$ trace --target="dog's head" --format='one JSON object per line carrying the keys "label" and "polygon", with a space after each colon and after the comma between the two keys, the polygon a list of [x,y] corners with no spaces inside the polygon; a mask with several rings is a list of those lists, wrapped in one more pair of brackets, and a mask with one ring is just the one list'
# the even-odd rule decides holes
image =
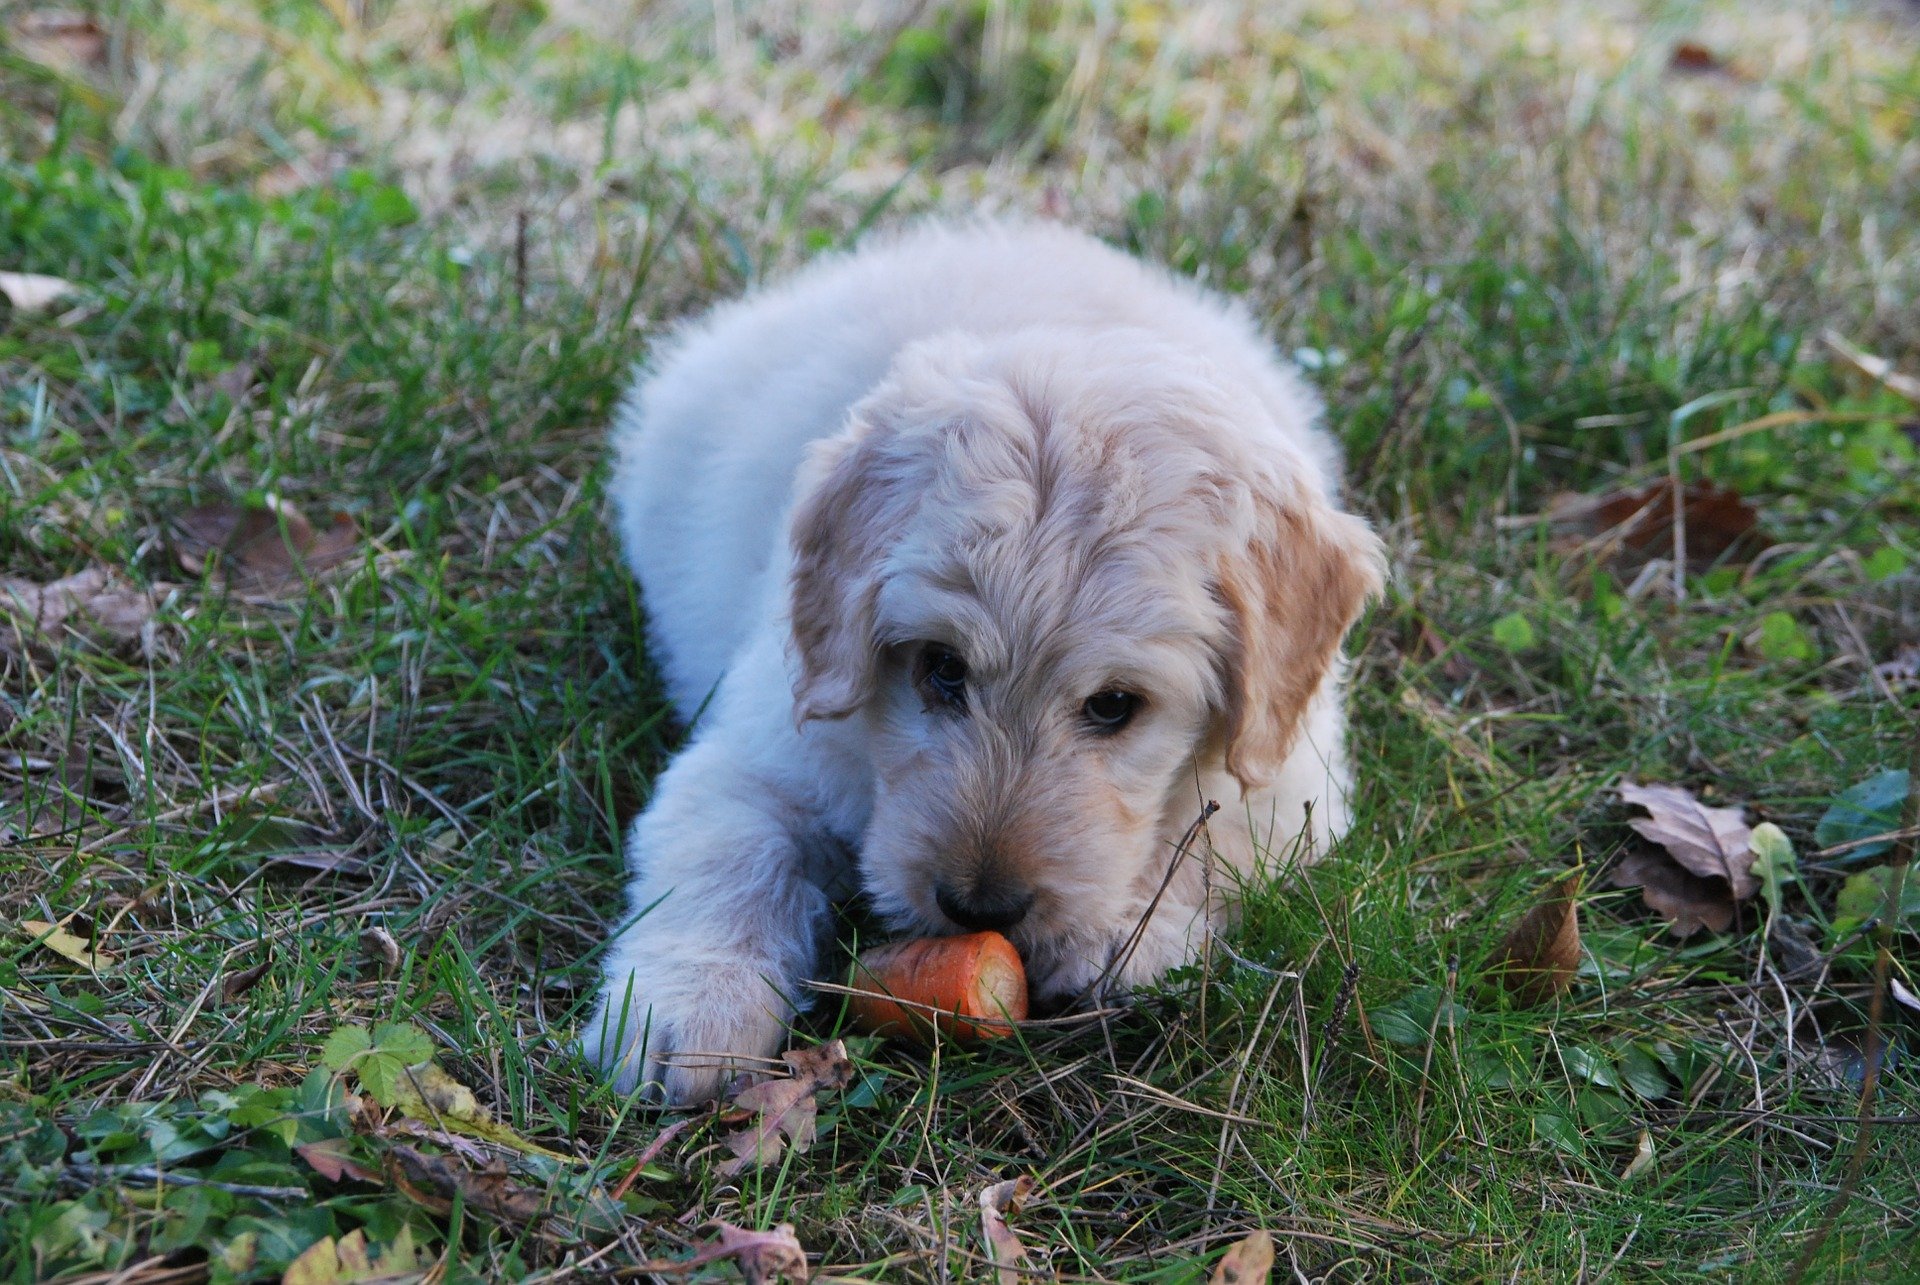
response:
{"label": "dog's head", "polygon": [[1136,331],[1026,332],[992,344],[948,337],[910,349],[840,433],[810,458],[792,528],[791,621],[800,719],[862,718],[877,779],[873,815],[862,845],[862,878],[879,911],[895,928],[934,933],[997,927],[1021,946],[1039,995],[1131,929],[1141,893],[1167,865],[1169,841],[1197,811],[1196,768],[1218,762],[1252,789],[1286,761],[1309,701],[1336,660],[1343,635],[1381,583],[1379,543],[1364,523],[1329,504],[1318,463],[1301,452],[1304,424],[1278,426],[1273,403],[1209,370],[1204,360]]}

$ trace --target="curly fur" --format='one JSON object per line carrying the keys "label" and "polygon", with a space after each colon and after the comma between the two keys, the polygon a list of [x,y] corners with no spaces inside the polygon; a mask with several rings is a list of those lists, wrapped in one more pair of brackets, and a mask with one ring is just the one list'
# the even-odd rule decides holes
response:
{"label": "curly fur", "polygon": [[[1230,303],[1057,225],[932,226],[816,265],[784,284],[722,307],[668,344],[620,409],[614,495],[672,701],[696,728],[632,827],[630,921],[608,955],[606,992],[584,1042],[623,1089],[647,1082],[680,1103],[716,1093],[732,1060],[773,1055],[816,967],[830,900],[858,885],[890,927],[911,935],[961,932],[939,895],[1031,898],[1010,928],[1042,1004],[1139,984],[1184,960],[1233,908],[1224,890],[1271,859],[1312,859],[1348,822],[1340,641],[1383,579],[1379,541],[1336,503],[1337,457],[1310,392]],[[967,664],[965,709],[934,701],[915,668],[929,643],[949,649]],[[1117,688],[1142,701],[1122,731],[1101,735],[1081,712],[1087,697]],[[1168,871],[1176,842],[1208,798],[1221,802],[1207,856]],[[1129,954],[1122,951],[1162,883],[1167,888]]]}

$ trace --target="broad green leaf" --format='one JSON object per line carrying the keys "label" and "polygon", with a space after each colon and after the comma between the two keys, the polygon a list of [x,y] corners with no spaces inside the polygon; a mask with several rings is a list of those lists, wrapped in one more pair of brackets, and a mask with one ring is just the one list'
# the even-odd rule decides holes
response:
{"label": "broad green leaf", "polygon": [[343,1071],[354,1060],[367,1052],[372,1046],[372,1037],[365,1027],[349,1025],[338,1027],[330,1034],[322,1048],[321,1062],[329,1070],[336,1073]]}
{"label": "broad green leaf", "polygon": [[1715,1051],[1704,1045],[1689,1040],[1678,1045],[1657,1039],[1651,1046],[1653,1054],[1674,1078],[1683,1094],[1689,1093],[1704,1074],[1718,1064],[1719,1058]]}
{"label": "broad green leaf", "polygon": [[398,1058],[404,1067],[424,1063],[433,1057],[435,1050],[431,1037],[419,1027],[411,1023],[388,1022],[377,1025],[373,1032],[373,1043],[383,1052]]}
{"label": "broad green leaf", "polygon": [[363,1088],[383,1106],[391,1108],[398,1105],[400,1096],[398,1084],[406,1068],[399,1058],[383,1050],[375,1049],[357,1061],[354,1068]]}
{"label": "broad green leaf", "polygon": [[[1830,942],[1838,942],[1868,920],[1878,917],[1886,911],[1888,895],[1894,872],[1891,866],[1880,866],[1855,874],[1847,879],[1836,899],[1835,917],[1830,934]],[[1903,887],[1897,918],[1901,926],[1920,918],[1920,882],[1909,872]]]}
{"label": "broad green leaf", "polygon": [[1491,633],[1495,642],[1507,652],[1520,652],[1532,648],[1537,642],[1536,630],[1526,616],[1519,613],[1512,613],[1501,618],[1493,624]]}
{"label": "broad green leaf", "polygon": [[[1891,769],[1867,778],[1840,794],[1818,823],[1815,830],[1815,841],[1824,849],[1897,830],[1909,788],[1909,772],[1904,769]],[[1846,862],[1867,862],[1878,858],[1892,849],[1892,839],[1861,844],[1837,855],[1837,859]]]}
{"label": "broad green leaf", "polygon": [[1579,1127],[1564,1116],[1553,1112],[1540,1112],[1533,1115],[1533,1126],[1536,1136],[1576,1156],[1584,1156],[1585,1144]]}
{"label": "broad green leaf", "polygon": [[1611,1057],[1599,1050],[1577,1045],[1564,1045],[1561,1050],[1562,1059],[1569,1073],[1573,1076],[1604,1088],[1616,1088],[1619,1080],[1616,1068]]}
{"label": "broad green leaf", "polygon": [[1890,579],[1904,572],[1908,565],[1908,559],[1900,550],[1892,546],[1883,546],[1865,560],[1863,568],[1868,578],[1876,582]]}
{"label": "broad green leaf", "polygon": [[1457,1003],[1446,999],[1443,992],[1434,987],[1422,987],[1369,1014],[1369,1020],[1375,1033],[1391,1042],[1405,1046],[1416,1047],[1427,1043],[1430,1035],[1443,1036],[1448,1029],[1464,1027],[1470,1011]]}
{"label": "broad green leaf", "polygon": [[1639,1042],[1629,1042],[1621,1049],[1618,1063],[1624,1083],[1638,1096],[1649,1101],[1657,1101],[1666,1097],[1671,1090],[1671,1084],[1657,1057]]}
{"label": "broad green leaf", "polygon": [[1778,662],[1808,661],[1816,655],[1816,648],[1794,616],[1787,611],[1772,611],[1763,616],[1753,643],[1757,652],[1763,659]]}

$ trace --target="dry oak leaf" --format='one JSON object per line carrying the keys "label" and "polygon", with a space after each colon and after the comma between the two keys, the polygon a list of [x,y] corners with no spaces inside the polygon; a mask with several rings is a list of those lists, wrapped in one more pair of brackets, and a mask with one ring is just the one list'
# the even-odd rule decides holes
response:
{"label": "dry oak leaf", "polygon": [[1674,934],[1683,938],[1702,928],[1723,932],[1732,925],[1738,903],[1753,898],[1760,884],[1752,869],[1751,830],[1744,822],[1741,808],[1708,808],[1686,790],[1665,785],[1643,786],[1624,781],[1618,789],[1623,800],[1646,808],[1651,815],[1628,822],[1640,835],[1661,846],[1662,852],[1629,851],[1613,868],[1609,882],[1618,887],[1639,887],[1646,904],[1667,919]]}
{"label": "dry oak leaf", "polygon": [[[1594,495],[1563,493],[1550,499],[1545,515],[1553,533],[1553,547],[1562,554],[1589,552],[1631,563],[1673,554],[1675,520],[1674,491],[1671,482],[1661,479],[1634,490],[1617,490]],[[1681,488],[1680,516],[1684,524],[1684,542],[1688,567],[1703,570],[1730,552],[1747,556],[1771,543],[1759,532],[1757,511],[1735,491],[1704,480],[1685,483]]]}
{"label": "dry oak leaf", "polygon": [[1272,1238],[1265,1229],[1257,1230],[1231,1246],[1217,1265],[1209,1280],[1211,1285],[1265,1285],[1269,1280],[1275,1254]]}
{"label": "dry oak leaf", "polygon": [[1034,1188],[1034,1179],[1028,1174],[1018,1178],[994,1184],[982,1190],[978,1198],[981,1211],[982,1229],[990,1261],[994,1264],[999,1285],[1019,1285],[1026,1260],[1024,1246],[1008,1224],[1006,1216],[1017,1213]]}
{"label": "dry oak leaf", "polygon": [[1577,973],[1582,954],[1576,899],[1584,877],[1578,870],[1552,883],[1538,902],[1519,919],[1488,963],[1503,988],[1523,1007],[1544,1004],[1569,989]]}
{"label": "dry oak leaf", "polygon": [[0,649],[35,639],[51,645],[75,633],[114,642],[137,640],[157,609],[160,594],[171,586],[158,586],[154,592],[131,587],[104,568],[95,565],[45,585],[18,577],[0,577],[0,638]]}
{"label": "dry oak leaf", "polygon": [[185,569],[198,575],[212,565],[239,593],[282,597],[302,589],[307,579],[354,558],[360,545],[359,532],[351,517],[336,513],[324,528],[316,529],[295,506],[270,496],[262,506],[245,506],[223,503],[193,507],[177,515],[171,524],[175,555]]}
{"label": "dry oak leaf", "polygon": [[836,1039],[811,1049],[791,1049],[782,1056],[793,1072],[789,1077],[766,1080],[739,1091],[732,1104],[736,1111],[752,1115],[749,1126],[723,1139],[734,1158],[718,1166],[722,1176],[733,1176],[746,1169],[776,1162],[789,1142],[797,1153],[807,1151],[816,1135],[818,1105],[816,1096],[819,1090],[844,1088],[852,1079],[852,1064],[843,1041]]}

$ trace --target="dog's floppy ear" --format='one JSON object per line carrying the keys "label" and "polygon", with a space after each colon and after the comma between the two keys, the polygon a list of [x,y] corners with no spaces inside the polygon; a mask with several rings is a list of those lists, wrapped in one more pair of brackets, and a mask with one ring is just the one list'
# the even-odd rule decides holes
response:
{"label": "dog's floppy ear", "polygon": [[1246,789],[1271,779],[1292,749],[1311,699],[1338,655],[1344,635],[1384,584],[1383,545],[1363,520],[1337,510],[1317,496],[1295,494],[1284,502],[1256,493],[1257,531],[1245,549],[1228,552],[1219,571],[1218,591],[1232,618],[1233,638],[1228,656],[1225,766]]}
{"label": "dog's floppy ear", "polygon": [[871,692],[878,660],[875,633],[876,600],[887,543],[902,521],[899,479],[893,478],[877,442],[886,432],[865,422],[858,414],[848,430],[813,447],[799,482],[800,497],[791,522],[790,625],[799,667],[794,686],[796,721],[843,718],[855,711]]}

